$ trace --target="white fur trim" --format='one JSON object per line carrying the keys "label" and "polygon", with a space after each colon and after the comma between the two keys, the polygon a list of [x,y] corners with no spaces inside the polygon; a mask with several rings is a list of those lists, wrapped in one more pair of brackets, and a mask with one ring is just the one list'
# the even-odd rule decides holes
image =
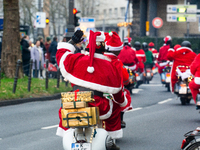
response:
{"label": "white fur trim", "polygon": [[137,65],[136,64],[132,66],[127,66],[129,69],[134,70],[136,69]]}
{"label": "white fur trim", "polygon": [[111,46],[106,44],[105,47],[107,50],[109,47],[109,51],[119,51],[123,49],[123,43],[121,46],[115,47]]}
{"label": "white fur trim", "polygon": [[176,50],[178,51],[184,49],[190,50],[192,52],[194,51],[190,48],[186,47],[181,47]]}
{"label": "white fur trim", "polygon": [[109,36],[112,36],[114,34],[111,32],[109,32]]}
{"label": "white fur trim", "polygon": [[167,62],[162,62],[164,63],[159,63],[159,66],[162,67],[167,65],[169,63]]}
{"label": "white fur trim", "polygon": [[96,53],[95,52],[94,57],[97,58],[109,61],[110,63],[111,61],[112,60],[107,57],[101,54]]}
{"label": "white fur trim", "polygon": [[169,51],[173,51],[174,53],[175,50],[171,48],[167,50]]}
{"label": "white fur trim", "polygon": [[75,77],[66,71],[63,63],[66,58],[69,53],[70,55],[70,52],[65,52],[65,55],[64,53],[60,60],[60,64],[59,65],[62,76],[66,79],[64,80],[68,80],[72,83],[77,85],[82,86],[84,85],[84,87],[99,91],[107,93],[115,94],[119,92],[121,89],[121,87],[118,88],[114,87],[110,87],[94,83],[87,81],[85,81],[81,79]]}
{"label": "white fur trim", "polygon": [[136,54],[136,57],[145,57],[145,54]]}
{"label": "white fur trim", "polygon": [[87,70],[87,72],[92,73],[94,72],[94,67],[88,67]]}
{"label": "white fur trim", "polygon": [[111,116],[113,111],[112,112],[113,108],[113,104],[112,100],[111,100],[107,98],[105,98],[109,100],[109,104],[110,108],[109,111],[105,114],[98,117],[102,120],[103,120],[107,119]]}
{"label": "white fur trim", "polygon": [[125,107],[127,105],[128,101],[126,97],[126,91],[124,91],[124,102],[122,103],[117,102],[114,98],[112,94],[113,100],[114,102],[120,105],[120,107]]}
{"label": "white fur trim", "polygon": [[63,137],[65,130],[60,127],[58,127],[56,133],[57,136]]}
{"label": "white fur trim", "polygon": [[57,51],[58,50],[62,48],[70,50],[73,54],[75,50],[75,48],[72,44],[64,42],[59,42],[57,47]]}
{"label": "white fur trim", "polygon": [[200,77],[195,77],[194,80],[195,83],[199,85],[200,85]]}
{"label": "white fur trim", "polygon": [[121,128],[120,130],[112,131],[107,131],[110,136],[114,139],[118,139],[123,137],[123,130]]}
{"label": "white fur trim", "polygon": [[104,42],[105,40],[105,35],[103,31],[99,31],[101,32],[101,35],[96,37],[96,41],[99,42]]}

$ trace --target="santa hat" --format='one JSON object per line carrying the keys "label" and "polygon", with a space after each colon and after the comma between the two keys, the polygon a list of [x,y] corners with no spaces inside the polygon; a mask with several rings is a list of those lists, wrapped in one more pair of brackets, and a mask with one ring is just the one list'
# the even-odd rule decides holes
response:
{"label": "santa hat", "polygon": [[130,44],[132,40],[132,38],[130,37],[126,37],[125,36],[124,41],[126,41]]}
{"label": "santa hat", "polygon": [[109,51],[119,51],[123,49],[123,43],[121,41],[119,35],[115,32],[113,31],[109,33],[110,38],[106,41],[106,49],[109,49]]}
{"label": "santa hat", "polygon": [[176,50],[182,46],[178,44],[174,46],[174,50]]}
{"label": "santa hat", "polygon": [[87,70],[89,73],[93,73],[94,71],[93,63],[94,55],[96,49],[100,47],[99,46],[102,44],[99,42],[104,42],[105,38],[105,36],[103,32],[95,32],[94,34],[94,32],[90,30],[89,43],[89,50],[90,62],[88,67]]}
{"label": "santa hat", "polygon": [[169,41],[173,40],[172,39],[171,36],[167,36],[163,39],[165,44]]}
{"label": "santa hat", "polygon": [[154,47],[154,43],[152,42],[150,42],[149,45],[149,47]]}
{"label": "santa hat", "polygon": [[109,33],[105,32],[104,33],[105,37],[105,41],[106,43],[109,39],[110,38]]}

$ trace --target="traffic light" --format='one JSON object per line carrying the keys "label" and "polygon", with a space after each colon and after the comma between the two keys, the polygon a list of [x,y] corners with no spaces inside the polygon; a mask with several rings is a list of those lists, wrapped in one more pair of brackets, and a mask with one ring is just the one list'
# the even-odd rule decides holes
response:
{"label": "traffic light", "polygon": [[76,14],[81,12],[79,11],[75,8],[73,9],[74,19],[74,25],[75,27],[80,25],[78,21],[79,21],[80,17],[75,16],[78,15]]}
{"label": "traffic light", "polygon": [[47,17],[45,21],[47,26],[49,23],[49,18]]}

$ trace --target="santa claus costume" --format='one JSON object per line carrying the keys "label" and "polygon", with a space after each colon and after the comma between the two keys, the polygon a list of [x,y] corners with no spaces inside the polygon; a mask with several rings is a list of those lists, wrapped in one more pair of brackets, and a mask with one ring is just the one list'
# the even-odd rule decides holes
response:
{"label": "santa claus costume", "polygon": [[193,98],[195,103],[196,103],[197,97],[198,92],[199,94],[200,84],[200,54],[198,54],[192,63],[190,67],[190,70],[193,75],[194,75],[194,79],[189,83],[189,87],[190,87]]}
{"label": "santa claus costume", "polygon": [[[103,93],[110,93],[114,95],[117,93],[118,97],[114,100],[118,103],[117,105],[119,108],[124,106],[128,103],[120,96],[125,97],[121,91],[120,93],[122,87],[121,82],[121,77],[120,73],[116,67],[112,64],[110,59],[103,55],[101,51],[103,48],[105,51],[104,45],[105,35],[101,32],[95,32],[90,31],[89,44],[89,56],[80,53],[74,54],[75,49],[74,44],[79,43],[80,41],[80,31],[76,31],[69,42],[70,43],[63,43],[65,42],[58,43],[56,58],[60,69],[61,73],[65,80],[69,80],[73,85],[73,90],[79,89],[84,90],[94,91],[94,96],[95,102],[89,104],[89,106],[94,107],[96,106],[99,107],[100,115],[100,120],[107,120],[106,129],[113,138],[121,138],[123,134],[122,133],[121,125],[120,120],[120,116],[112,116],[113,112],[113,108],[116,106],[111,99],[103,97]],[[61,122],[57,130],[57,135],[62,136],[66,128],[62,126]],[[62,122],[62,119],[59,121]]]}
{"label": "santa claus costume", "polygon": [[128,40],[125,40],[123,48],[120,52],[120,55],[119,53],[118,57],[125,66],[126,66],[133,71],[136,71],[137,69],[137,63],[139,62],[137,56],[136,58],[136,53],[134,49],[131,46],[131,38],[125,38]]}
{"label": "santa claus costume", "polygon": [[154,48],[154,44],[155,43],[151,42],[147,45],[149,46],[149,52],[150,50],[153,54],[154,58],[154,60],[156,60],[158,56],[158,51]]}
{"label": "santa claus costume", "polygon": [[[171,71],[171,77],[170,88],[172,93],[174,92],[174,88],[175,84],[178,80],[178,79],[177,75],[176,70],[178,66],[181,66],[181,68],[188,68],[189,70],[189,67],[193,61],[196,56],[196,55],[192,50],[191,48],[187,47],[181,47],[180,45],[176,45],[173,50],[171,47],[168,51],[167,58],[171,61],[173,61],[173,65]],[[187,71],[186,69],[184,72]]]}

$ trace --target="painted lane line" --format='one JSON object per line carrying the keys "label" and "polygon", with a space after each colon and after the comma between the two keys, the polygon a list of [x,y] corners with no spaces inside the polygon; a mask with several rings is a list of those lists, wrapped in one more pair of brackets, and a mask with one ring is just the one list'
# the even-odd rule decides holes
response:
{"label": "painted lane line", "polygon": [[161,84],[143,84],[140,86],[164,86]]}
{"label": "painted lane line", "polygon": [[43,127],[40,129],[49,129],[58,127],[58,125],[52,125],[54,126]]}
{"label": "painted lane line", "polygon": [[143,108],[141,107],[137,107],[139,108],[134,108],[131,110],[125,112],[130,112],[140,110]]}
{"label": "painted lane line", "polygon": [[143,89],[132,89],[132,93],[136,94],[140,92],[138,91],[143,91]]}
{"label": "painted lane line", "polygon": [[163,101],[157,103],[159,104],[163,104],[168,102],[174,99],[170,98]]}

